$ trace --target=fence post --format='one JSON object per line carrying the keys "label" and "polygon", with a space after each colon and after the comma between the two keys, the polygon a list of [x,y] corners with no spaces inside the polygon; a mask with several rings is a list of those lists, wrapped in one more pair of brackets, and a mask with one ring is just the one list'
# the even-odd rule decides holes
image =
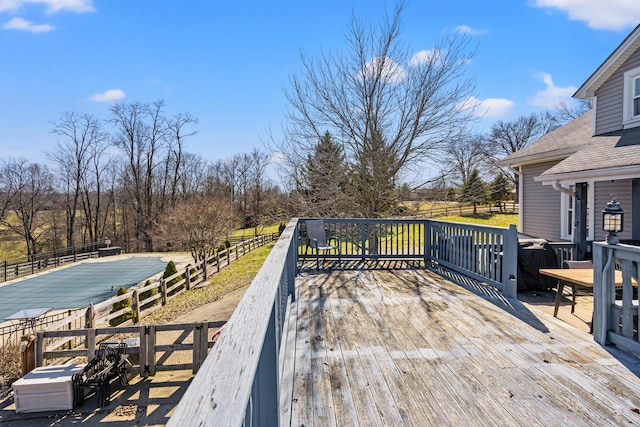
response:
{"label": "fence post", "polygon": [[149,326],[140,326],[139,329],[139,373],[141,377],[148,377],[148,370],[145,368],[149,365],[148,362],[148,334]]}
{"label": "fence post", "polygon": [[86,338],[87,356],[88,360],[90,360],[94,358],[95,354],[96,336],[96,332],[95,328],[89,328],[91,329],[87,329],[86,334],[87,332]]}
{"label": "fence post", "polygon": [[165,278],[160,278],[160,283],[161,299],[162,305],[166,305],[167,301],[167,290],[166,283],[164,279]]}
{"label": "fence post", "polygon": [[502,270],[502,291],[505,296],[511,298],[517,298],[517,260],[518,242],[516,226],[512,224],[503,234],[503,246],[502,251],[503,255]]}
{"label": "fence post", "polygon": [[132,296],[132,301],[134,312],[134,323],[139,323],[140,319],[140,300],[139,293],[137,289],[133,289]]}
{"label": "fence post", "polygon": [[[203,282],[206,282],[207,278],[207,261],[206,256],[205,258],[202,262],[203,280]],[[220,267],[219,266],[219,261],[218,264],[218,272]]]}
{"label": "fence post", "polygon": [[86,308],[85,317],[85,327],[88,328],[94,328],[95,326],[95,317],[96,313],[95,313],[93,305],[90,305],[90,306]]}
{"label": "fence post", "polygon": [[187,266],[185,269],[185,288],[187,291],[190,290],[191,286],[190,271],[190,266]]}
{"label": "fence post", "polygon": [[148,326],[147,349],[147,362],[149,375],[154,376],[156,372],[155,359],[155,353],[156,332],[155,325]]}
{"label": "fence post", "polygon": [[35,362],[36,367],[40,367],[43,366],[44,356],[43,357],[44,351],[44,332],[42,331],[38,331],[37,333]]}
{"label": "fence post", "polygon": [[8,264],[6,260],[4,260],[3,263],[3,272],[4,280],[2,281],[7,281],[7,272]]}

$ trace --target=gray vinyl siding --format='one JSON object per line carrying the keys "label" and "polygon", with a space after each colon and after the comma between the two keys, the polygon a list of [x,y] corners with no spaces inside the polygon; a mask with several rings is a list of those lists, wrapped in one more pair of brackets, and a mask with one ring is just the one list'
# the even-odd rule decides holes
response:
{"label": "gray vinyl siding", "polygon": [[600,181],[595,183],[594,204],[594,213],[595,217],[594,232],[594,241],[604,241],[607,235],[602,229],[602,212],[610,198],[611,194],[615,194],[617,199],[625,213],[623,227],[623,232],[619,234],[621,239],[631,239],[632,233],[631,221],[632,215],[631,209],[632,207],[632,180],[620,180],[616,181]]}
{"label": "gray vinyl siding", "polygon": [[522,167],[522,190],[523,194],[519,195],[522,201],[520,212],[522,219],[522,228],[521,232],[528,235],[553,241],[560,241],[560,193],[554,190],[551,186],[542,184],[533,180],[533,178],[542,174],[543,172],[556,164],[556,162],[549,162],[541,164]]}
{"label": "gray vinyl siding", "polygon": [[623,111],[624,72],[640,67],[640,50],[634,53],[599,89],[596,93],[597,99],[596,107],[595,134],[598,135],[605,133],[622,129]]}

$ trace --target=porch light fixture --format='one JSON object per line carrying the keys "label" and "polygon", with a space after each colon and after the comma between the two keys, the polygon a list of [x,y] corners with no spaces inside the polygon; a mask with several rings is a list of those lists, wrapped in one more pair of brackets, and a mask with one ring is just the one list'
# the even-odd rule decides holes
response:
{"label": "porch light fixture", "polygon": [[603,230],[609,233],[606,239],[607,243],[613,245],[619,243],[619,238],[616,233],[623,231],[623,223],[624,213],[619,202],[617,201],[617,197],[612,193],[611,199],[607,204],[605,209],[602,211],[603,215]]}

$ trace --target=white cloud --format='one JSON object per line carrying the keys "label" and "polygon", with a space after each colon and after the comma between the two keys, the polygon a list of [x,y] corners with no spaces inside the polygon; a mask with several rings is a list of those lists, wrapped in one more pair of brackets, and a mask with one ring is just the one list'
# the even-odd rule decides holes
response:
{"label": "white cloud", "polygon": [[418,52],[413,55],[409,62],[409,66],[417,66],[423,64],[432,62],[436,63],[440,62],[441,55],[441,51],[438,49],[433,49],[429,50],[423,50]]}
{"label": "white cloud", "polygon": [[64,10],[81,13],[95,11],[93,4],[93,0],[0,0],[0,12],[7,11],[18,11],[23,5],[30,4],[40,4],[46,6],[47,13],[52,14]]}
{"label": "white cloud", "polygon": [[111,89],[101,93],[97,93],[91,96],[89,100],[96,102],[107,102],[111,101],[120,100],[125,97],[125,92],[119,89]]}
{"label": "white cloud", "polygon": [[357,75],[359,79],[371,79],[376,78],[379,74],[383,82],[393,84],[401,82],[405,77],[405,70],[394,61],[387,57],[377,57],[366,63],[363,69]]}
{"label": "white cloud", "polygon": [[3,29],[12,30],[20,30],[38,33],[51,31],[55,28],[48,24],[35,24],[20,17],[15,17],[10,20],[3,25]]}
{"label": "white cloud", "polygon": [[469,111],[476,117],[483,118],[497,118],[504,117],[516,105],[513,101],[503,98],[488,98],[481,100],[472,96],[463,101],[459,106],[460,110]]}
{"label": "white cloud", "polygon": [[543,81],[546,86],[544,90],[537,91],[535,96],[529,100],[530,105],[548,108],[553,108],[558,105],[563,101],[571,102],[571,96],[578,89],[573,86],[563,87],[556,87],[550,74],[546,73],[539,73],[538,77]]}
{"label": "white cloud", "polygon": [[467,25],[461,25],[457,27],[455,29],[461,33],[465,33],[471,35],[480,35],[485,33],[487,31],[482,30],[478,30],[471,27]]}
{"label": "white cloud", "polygon": [[632,0],[533,0],[533,6],[543,8],[549,8],[556,9],[567,12],[570,20],[583,21],[591,28],[599,30],[621,30],[627,27],[637,25],[640,20],[640,1]]}

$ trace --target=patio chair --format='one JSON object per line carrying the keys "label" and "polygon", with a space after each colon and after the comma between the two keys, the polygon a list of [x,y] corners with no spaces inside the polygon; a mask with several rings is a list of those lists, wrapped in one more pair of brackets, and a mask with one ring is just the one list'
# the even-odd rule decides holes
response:
{"label": "patio chair", "polygon": [[83,404],[85,396],[85,389],[93,390],[97,395],[99,407],[109,406],[110,400],[110,383],[113,378],[118,377],[122,386],[128,385],[128,379],[126,371],[126,343],[102,342],[99,347],[94,358],[89,361],[82,371],[76,373],[72,376],[73,396],[73,407]]}
{"label": "patio chair", "polygon": [[[305,220],[307,237],[307,245],[305,251],[305,259],[309,248],[315,250],[316,258],[316,269],[319,269],[320,263],[319,255],[321,250],[324,254],[323,263],[326,259],[326,252],[334,250],[338,252],[338,262],[340,262],[341,251],[340,248],[340,241],[334,236],[327,236],[327,233],[325,229],[324,220],[320,219],[316,219],[312,220]],[[331,240],[335,242],[335,244],[330,244]]]}
{"label": "patio chair", "polygon": [[[573,314],[575,310],[576,300],[576,284],[560,280],[558,283],[558,297],[556,300],[556,305],[555,309],[554,316],[557,316],[558,309],[561,296],[565,285],[571,286],[572,294],[572,298],[571,313]],[[562,268],[569,269],[593,269],[593,265],[592,261],[588,260],[578,261],[571,261],[567,260],[562,262]]]}

